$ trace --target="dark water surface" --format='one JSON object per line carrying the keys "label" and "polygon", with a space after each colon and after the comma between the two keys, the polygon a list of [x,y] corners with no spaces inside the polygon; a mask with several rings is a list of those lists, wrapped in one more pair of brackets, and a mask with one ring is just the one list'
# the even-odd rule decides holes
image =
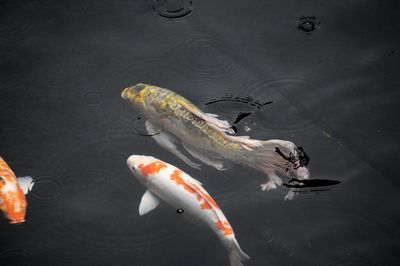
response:
{"label": "dark water surface", "polygon": [[[0,0],[0,154],[19,176],[30,175],[37,181],[28,198],[27,221],[21,225],[9,225],[5,218],[0,218],[0,265],[228,265],[228,257],[220,242],[208,228],[189,223],[174,209],[164,204],[142,218],[138,214],[138,206],[145,189],[130,173],[126,165],[126,158],[132,154],[152,155],[178,166],[200,181],[219,204],[233,227],[241,247],[252,258],[244,265],[400,265],[400,211],[399,144],[400,54],[398,1],[243,1],[79,0],[55,1],[51,0],[17,1]],[[273,191],[262,192],[258,186],[266,179],[260,172],[233,165],[228,171],[220,172],[206,165],[200,170],[193,169],[157,145],[150,137],[142,136],[143,126],[137,115],[119,96],[123,88],[141,82],[171,89],[183,95],[207,112],[216,113],[234,124],[238,134],[262,139],[275,138],[290,140],[303,147],[310,158],[311,177],[318,180],[300,187],[292,182]],[[290,188],[299,192],[291,202],[283,200]]]}

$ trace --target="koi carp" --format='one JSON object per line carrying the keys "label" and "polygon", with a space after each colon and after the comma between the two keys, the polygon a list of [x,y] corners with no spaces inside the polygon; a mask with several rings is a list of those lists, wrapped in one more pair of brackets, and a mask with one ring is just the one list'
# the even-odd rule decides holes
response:
{"label": "koi carp", "polygon": [[17,224],[25,222],[26,209],[27,205],[25,196],[31,189],[34,184],[31,177],[24,177],[16,178],[15,174],[4,160],[0,156],[0,208],[1,210],[9,220],[10,224]]}
{"label": "koi carp", "polygon": [[309,159],[302,148],[289,141],[276,139],[266,140],[260,140],[252,139],[248,136],[234,136],[232,127],[227,121],[218,119],[218,115],[205,113],[188,100],[172,91],[164,88],[140,83],[136,85],[125,88],[121,94],[122,98],[129,102],[146,120],[145,124],[148,132],[156,141],[159,145],[168,150],[192,167],[200,169],[200,165],[192,161],[177,148],[176,144],[178,139],[189,154],[206,164],[214,167],[219,170],[225,170],[224,164],[226,160],[253,168],[263,172],[267,175],[267,182],[261,185],[262,190],[274,189],[283,183],[278,174],[296,178],[300,180],[309,178],[309,171],[306,167]]}
{"label": "koi carp", "polygon": [[150,156],[131,155],[127,160],[128,167],[133,174],[147,189],[142,197],[139,208],[139,214],[144,215],[157,207],[162,200],[176,208],[185,212],[189,218],[199,220],[209,226],[217,235],[228,252],[231,266],[238,266],[243,265],[241,262],[250,258],[241,249],[235,237],[232,227],[218,205],[204,188],[201,183],[173,165],[167,163]]}

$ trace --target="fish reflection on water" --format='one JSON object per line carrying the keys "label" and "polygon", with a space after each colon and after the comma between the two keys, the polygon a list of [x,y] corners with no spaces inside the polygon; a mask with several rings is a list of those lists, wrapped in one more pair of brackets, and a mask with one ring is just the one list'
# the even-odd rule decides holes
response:
{"label": "fish reflection on water", "polygon": [[292,142],[284,140],[274,139],[264,141],[252,139],[247,136],[233,136],[234,132],[231,125],[226,121],[218,119],[217,115],[203,112],[188,100],[170,90],[150,85],[140,83],[134,86],[128,87],[123,90],[121,97],[132,104],[136,110],[146,118],[145,124],[149,135],[153,137],[159,145],[168,150],[193,168],[200,168],[200,165],[194,162],[177,149],[176,144],[178,140],[190,155],[206,164],[221,170],[225,170],[224,160],[244,165],[263,172],[267,175],[267,182],[261,185],[261,190],[269,190],[274,189],[283,184],[282,179],[277,175],[283,175],[302,180],[309,178],[309,171],[306,167],[309,160],[302,148],[297,146]]}
{"label": "fish reflection on water", "polygon": [[250,258],[241,249],[235,237],[232,227],[218,205],[203,187],[201,183],[176,167],[151,156],[145,156],[133,155],[128,158],[127,163],[129,168],[133,174],[147,189],[142,197],[139,208],[139,214],[144,215],[157,207],[161,199],[178,209],[178,213],[185,215],[191,220],[199,220],[209,226],[217,235],[228,252],[231,266],[238,266],[243,265],[241,262]]}

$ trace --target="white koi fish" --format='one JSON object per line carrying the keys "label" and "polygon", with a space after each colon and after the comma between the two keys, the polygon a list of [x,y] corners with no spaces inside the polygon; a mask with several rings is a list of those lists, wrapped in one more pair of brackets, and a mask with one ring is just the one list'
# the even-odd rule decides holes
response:
{"label": "white koi fish", "polygon": [[141,200],[139,208],[139,214],[144,215],[157,207],[161,199],[176,208],[181,209],[192,217],[200,220],[209,226],[217,235],[228,252],[231,266],[238,266],[243,265],[241,262],[250,258],[241,249],[235,237],[232,227],[217,204],[203,187],[201,183],[188,175],[176,167],[150,156],[145,156],[133,155],[128,158],[127,163],[129,168],[134,175],[147,189]]}
{"label": "white koi fish", "polygon": [[267,182],[261,185],[262,190],[274,189],[283,183],[278,174],[290,176],[300,180],[309,178],[309,172],[307,168],[308,158],[301,147],[297,147],[293,142],[278,139],[264,140],[251,139],[247,136],[235,136],[227,134],[233,131],[230,124],[226,121],[218,119],[217,115],[205,113],[185,98],[165,88],[140,83],[134,86],[124,89],[121,96],[135,107],[146,119],[146,126],[148,133],[152,135],[159,145],[168,150],[194,168],[200,168],[199,164],[193,162],[179,151],[175,143],[177,137],[190,155],[206,164],[214,167],[219,170],[224,170],[224,159],[253,168],[263,172],[268,176]]}

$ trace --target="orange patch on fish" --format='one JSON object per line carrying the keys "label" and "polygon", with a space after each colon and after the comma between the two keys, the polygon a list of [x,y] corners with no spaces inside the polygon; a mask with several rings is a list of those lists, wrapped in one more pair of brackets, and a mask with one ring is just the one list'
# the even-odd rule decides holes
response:
{"label": "orange patch on fish", "polygon": [[190,187],[190,186],[186,184],[182,177],[181,178],[182,171],[175,169],[173,173],[170,177],[171,177],[171,180],[175,182],[177,185],[181,185],[187,191],[191,193],[196,193],[196,191]]}
{"label": "orange patch on fish", "polygon": [[185,182],[181,175],[183,172],[178,169],[175,169],[173,173],[170,177],[171,177],[172,182],[173,181],[178,185],[183,186],[183,188],[187,191],[192,194],[196,194],[196,200],[202,203],[200,205],[201,209],[210,209],[215,208],[220,209],[218,205],[217,204],[208,193],[204,191],[196,185],[192,183],[189,185]]}
{"label": "orange patch on fish", "polygon": [[[5,179],[0,182],[0,197],[1,201],[0,208],[6,215],[10,222],[11,223],[23,222],[25,217],[26,207],[27,205],[25,196],[20,186],[19,185],[14,173],[5,161],[0,157],[0,176]],[[15,189],[2,193],[3,187],[7,185],[7,183],[14,185]]]}
{"label": "orange patch on fish", "polygon": [[147,176],[151,174],[157,173],[162,169],[167,167],[167,165],[165,163],[161,162],[154,162],[147,165],[142,165],[144,164],[139,165],[139,168],[141,172],[144,176]]}
{"label": "orange patch on fish", "polygon": [[229,223],[226,220],[225,222],[217,221],[215,224],[217,228],[221,230],[225,236],[233,234],[233,230]]}
{"label": "orange patch on fish", "polygon": [[193,184],[191,185],[194,186],[197,192],[205,199],[206,199],[206,202],[211,204],[214,207],[218,209],[220,209],[218,205],[214,200],[207,192],[203,192],[197,185]]}
{"label": "orange patch on fish", "polygon": [[5,161],[0,157],[0,175],[8,181],[14,181],[16,182],[17,180],[14,173]]}
{"label": "orange patch on fish", "polygon": [[0,206],[1,210],[5,212],[6,215],[10,221],[10,223],[22,222],[25,221],[24,217],[25,219],[26,206],[27,206],[25,197],[21,190],[20,192],[18,188],[16,191],[11,191],[7,193],[1,195],[2,203]]}
{"label": "orange patch on fish", "polygon": [[212,209],[212,206],[206,201],[202,203],[201,206],[202,209]]}

